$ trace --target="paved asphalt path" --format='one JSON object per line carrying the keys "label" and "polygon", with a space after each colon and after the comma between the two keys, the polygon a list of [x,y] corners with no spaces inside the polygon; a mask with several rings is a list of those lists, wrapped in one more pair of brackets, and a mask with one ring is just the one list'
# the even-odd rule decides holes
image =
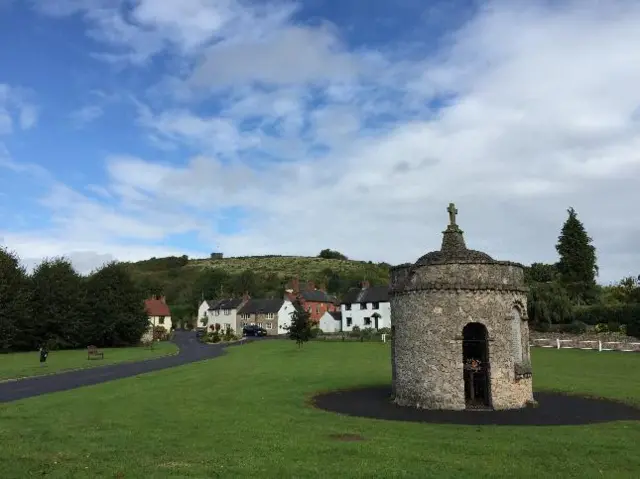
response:
{"label": "paved asphalt path", "polygon": [[[180,349],[177,355],[163,357],[135,362],[116,364],[73,371],[0,383],[0,403],[13,401],[35,396],[87,386],[169,368],[210,358],[214,358],[222,355],[226,346],[221,344],[209,345],[200,343],[196,338],[194,332],[176,331],[173,340]],[[34,355],[34,361],[37,361],[37,355]]]}

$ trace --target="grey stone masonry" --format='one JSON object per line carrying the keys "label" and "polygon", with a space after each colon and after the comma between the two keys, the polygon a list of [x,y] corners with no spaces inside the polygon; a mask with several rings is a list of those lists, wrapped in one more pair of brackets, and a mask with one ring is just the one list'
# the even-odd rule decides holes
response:
{"label": "grey stone masonry", "polygon": [[[496,410],[521,408],[533,401],[529,346],[529,332],[526,314],[527,289],[524,280],[524,268],[521,264],[495,260],[485,253],[466,249],[462,231],[454,222],[443,232],[442,250],[425,254],[414,265],[402,265],[392,269],[390,283],[392,335],[392,374],[394,401],[400,405],[431,409],[448,409],[459,410],[469,407],[469,400],[465,393],[465,367],[463,357],[463,329],[472,322],[484,325],[487,340],[481,342],[489,362],[486,375],[488,407]],[[453,204],[448,209],[453,222],[457,211]]]}

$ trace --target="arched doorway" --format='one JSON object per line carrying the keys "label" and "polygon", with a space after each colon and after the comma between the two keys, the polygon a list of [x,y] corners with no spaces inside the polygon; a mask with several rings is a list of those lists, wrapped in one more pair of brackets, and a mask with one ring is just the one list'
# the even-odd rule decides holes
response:
{"label": "arched doorway", "polygon": [[469,323],[463,329],[463,353],[465,400],[467,408],[471,409],[476,408],[486,408],[491,407],[490,392],[490,373],[488,349],[488,333],[486,327],[480,323]]}

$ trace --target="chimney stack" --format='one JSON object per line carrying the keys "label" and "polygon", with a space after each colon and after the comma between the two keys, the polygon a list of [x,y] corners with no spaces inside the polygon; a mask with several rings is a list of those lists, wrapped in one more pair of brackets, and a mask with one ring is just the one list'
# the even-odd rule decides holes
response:
{"label": "chimney stack", "polygon": [[248,292],[246,290],[242,297],[243,301],[244,302],[248,301],[250,298],[250,296]]}
{"label": "chimney stack", "polygon": [[299,279],[297,276],[293,278],[291,282],[291,288],[294,295],[297,295],[299,292]]}
{"label": "chimney stack", "polygon": [[370,284],[368,280],[363,280],[361,284],[362,289],[365,289],[370,287]]}

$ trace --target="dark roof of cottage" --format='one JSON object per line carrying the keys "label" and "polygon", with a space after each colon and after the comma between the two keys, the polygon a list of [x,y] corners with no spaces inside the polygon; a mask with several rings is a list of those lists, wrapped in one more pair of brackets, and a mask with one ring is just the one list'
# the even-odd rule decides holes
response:
{"label": "dark roof of cottage", "polygon": [[209,308],[211,310],[230,310],[235,309],[243,302],[243,298],[232,298],[230,299],[224,299],[219,301]]}
{"label": "dark roof of cottage", "polygon": [[168,305],[164,301],[154,298],[146,299],[144,303],[146,313],[150,316],[172,316]]}
{"label": "dark roof of cottage", "polygon": [[205,300],[205,302],[210,310],[212,308],[219,302],[219,300],[211,299],[207,299],[209,300]]}
{"label": "dark roof of cottage", "polygon": [[388,285],[376,286],[359,289],[355,288],[350,289],[345,295],[341,304],[367,303],[370,302],[389,302],[389,296]]}
{"label": "dark roof of cottage", "polygon": [[300,295],[305,301],[310,302],[324,302],[331,303],[335,301],[335,297],[328,295],[325,291],[319,290],[304,290],[300,291]]}
{"label": "dark roof of cottage", "polygon": [[333,319],[337,321],[341,321],[342,319],[342,313],[339,311],[331,311],[333,312],[328,312],[333,318]]}
{"label": "dark roof of cottage", "polygon": [[281,299],[276,298],[274,299],[251,299],[244,305],[239,309],[238,314],[248,314],[271,313],[277,313],[280,309],[284,303],[284,299],[280,298]]}

